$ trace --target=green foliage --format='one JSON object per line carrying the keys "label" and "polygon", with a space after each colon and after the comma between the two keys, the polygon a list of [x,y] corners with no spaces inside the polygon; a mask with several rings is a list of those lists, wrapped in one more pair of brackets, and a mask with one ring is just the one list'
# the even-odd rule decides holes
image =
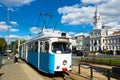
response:
{"label": "green foliage", "polygon": [[7,45],[7,43],[4,38],[0,38],[0,50],[5,50],[5,49]]}
{"label": "green foliage", "polygon": [[95,51],[91,51],[89,52],[95,54],[97,52]]}
{"label": "green foliage", "polygon": [[[19,40],[15,40],[17,41],[12,41],[10,44],[10,49],[11,47],[12,51],[15,51],[18,47],[18,42]],[[21,44],[26,42],[26,40],[20,40],[20,45]]]}
{"label": "green foliage", "polygon": [[26,40],[20,40],[20,44],[27,42]]}
{"label": "green foliage", "polygon": [[116,54],[119,55],[120,55],[120,50],[116,50]]}
{"label": "green foliage", "polygon": [[[90,58],[83,58],[79,61],[81,62],[85,62],[94,63],[107,65],[120,66],[120,59],[116,59],[108,58],[92,58],[94,59]],[[80,62],[75,60],[74,60],[74,62]]]}

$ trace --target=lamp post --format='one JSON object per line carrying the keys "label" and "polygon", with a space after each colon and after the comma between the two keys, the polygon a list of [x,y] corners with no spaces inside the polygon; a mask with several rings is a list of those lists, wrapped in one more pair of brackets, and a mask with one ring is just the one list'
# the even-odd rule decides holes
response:
{"label": "lamp post", "polygon": [[8,49],[7,53],[9,50],[9,29],[10,31],[9,25],[10,19],[9,21],[10,17],[9,14],[10,16],[10,9],[1,5],[0,6],[0,7],[6,10],[7,12],[7,22],[8,28],[8,32],[7,41],[8,39],[7,44],[7,51]]}
{"label": "lamp post", "polygon": [[83,31],[82,40],[82,51],[85,51],[85,37],[84,33],[85,23],[83,23],[82,27]]}

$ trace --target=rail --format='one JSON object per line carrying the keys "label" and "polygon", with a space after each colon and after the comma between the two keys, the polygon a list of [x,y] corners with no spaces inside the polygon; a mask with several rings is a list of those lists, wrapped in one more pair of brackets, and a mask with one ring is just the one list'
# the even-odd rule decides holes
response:
{"label": "rail", "polygon": [[108,80],[110,80],[110,78],[111,70],[107,68],[100,67],[96,66],[93,66],[89,64],[85,63],[79,63],[78,66],[78,74],[81,74],[81,68],[79,68],[83,65],[87,66],[87,68],[90,68],[90,78],[93,78],[94,73],[93,75],[93,69],[98,68],[99,68],[100,72],[107,72],[107,76]]}

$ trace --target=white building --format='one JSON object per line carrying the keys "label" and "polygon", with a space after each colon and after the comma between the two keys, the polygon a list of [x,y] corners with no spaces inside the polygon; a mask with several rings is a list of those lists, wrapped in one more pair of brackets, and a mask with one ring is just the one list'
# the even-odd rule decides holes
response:
{"label": "white building", "polygon": [[75,36],[76,40],[76,50],[87,51],[89,51],[90,47],[89,40],[90,42],[89,38],[90,40],[89,36],[87,36],[83,34],[81,35]]}
{"label": "white building", "polygon": [[102,26],[102,23],[100,15],[97,6],[96,9],[94,19],[94,23],[93,21],[94,26],[94,30],[90,32],[90,51],[91,51],[106,50],[104,49],[108,50],[112,50],[115,51],[116,50],[120,50],[120,30],[116,30],[106,29]]}

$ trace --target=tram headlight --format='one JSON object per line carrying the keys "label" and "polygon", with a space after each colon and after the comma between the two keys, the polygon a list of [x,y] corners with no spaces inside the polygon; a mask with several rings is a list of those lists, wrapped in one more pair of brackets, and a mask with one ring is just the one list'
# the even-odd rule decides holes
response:
{"label": "tram headlight", "polygon": [[64,60],[63,63],[63,65],[66,65],[67,64],[67,60]]}

